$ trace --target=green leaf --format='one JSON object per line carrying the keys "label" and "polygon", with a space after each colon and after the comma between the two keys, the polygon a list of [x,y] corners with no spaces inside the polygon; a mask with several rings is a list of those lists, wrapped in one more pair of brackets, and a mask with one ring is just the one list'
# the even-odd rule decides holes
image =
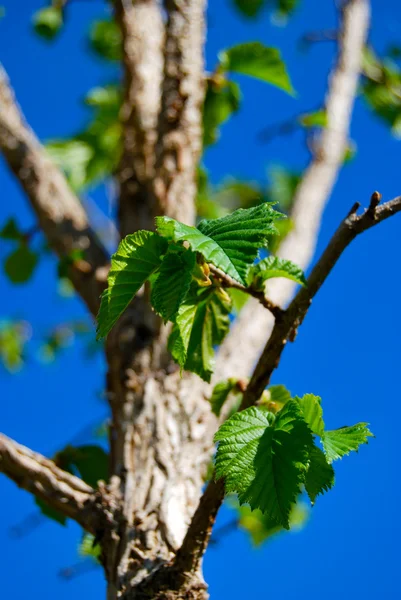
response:
{"label": "green leaf", "polygon": [[219,56],[222,71],[238,73],[256,78],[271,84],[291,94],[295,93],[293,88],[279,50],[275,48],[268,47],[259,42],[250,42],[237,45],[220,53]]}
{"label": "green leaf", "polygon": [[[275,165],[269,168],[269,178],[270,184],[268,190],[268,200],[275,204],[278,204],[280,210],[287,212],[291,210],[297,188],[301,180],[301,174],[284,167],[277,165]],[[281,223],[284,224],[289,223],[286,221]]]}
{"label": "green leaf", "polygon": [[[264,514],[259,510],[252,510],[247,506],[238,507],[239,517],[239,526],[249,534],[253,545],[257,547],[274,536],[285,531],[282,526],[268,516]],[[309,515],[308,506],[303,502],[299,501],[292,506],[289,517],[289,529],[292,531],[298,531],[304,527]]]}
{"label": "green leaf", "polygon": [[69,445],[57,453],[54,458],[57,465],[71,473],[77,471],[80,477],[91,487],[96,488],[99,480],[107,481],[108,475],[108,468],[109,458],[104,449],[99,446],[93,445],[89,445],[73,446]]}
{"label": "green leaf", "polygon": [[299,0],[278,0],[278,10],[279,14],[286,17],[290,15],[295,9],[297,6],[299,2]]}
{"label": "green leaf", "polygon": [[213,264],[241,283],[245,284],[247,270],[257,257],[258,249],[267,245],[270,236],[276,232],[273,222],[283,215],[274,211],[270,204],[266,203],[250,209],[239,209],[231,214],[218,219],[201,221],[197,228],[185,225],[168,217],[156,217],[156,226],[158,233],[170,241],[187,241],[193,250],[201,253],[206,261]]}
{"label": "green leaf", "polygon": [[224,478],[226,493],[237,492],[240,503],[248,503],[252,510],[258,508],[269,517],[288,529],[291,508],[297,497],[304,479],[312,437],[296,402],[290,400],[276,416],[261,408],[253,407],[235,414],[222,425],[215,436],[215,440],[218,444],[215,463],[216,479]]}
{"label": "green leaf", "polygon": [[237,389],[238,380],[234,378],[230,378],[230,379],[222,381],[216,384],[213,389],[212,394],[209,400],[212,408],[212,412],[219,418],[222,407],[230,394]]}
{"label": "green leaf", "polygon": [[81,557],[86,558],[90,558],[97,562],[100,562],[101,548],[100,543],[96,543],[95,537],[92,534],[85,532],[79,545],[78,549],[78,553]]}
{"label": "green leaf", "polygon": [[0,360],[5,369],[11,373],[17,372],[23,367],[24,363],[25,346],[31,335],[29,324],[23,322],[13,321],[0,321]]}
{"label": "green leaf", "polygon": [[19,284],[26,283],[31,277],[38,262],[38,254],[30,250],[26,244],[21,243],[15,251],[9,255],[4,264],[4,271],[12,283]]}
{"label": "green leaf", "polygon": [[324,109],[320,109],[320,110],[308,113],[304,113],[299,117],[299,121],[302,126],[308,128],[314,127],[318,127],[323,128],[327,126],[327,114]]}
{"label": "green leaf", "polygon": [[91,29],[89,38],[90,40],[90,45],[94,52],[102,58],[112,61],[120,61],[122,58],[122,37],[120,28],[114,20],[99,20],[94,23]]}
{"label": "green leaf", "polygon": [[296,397],[295,399],[298,403],[302,411],[303,416],[310,429],[315,435],[322,436],[324,433],[324,428],[323,413],[321,405],[321,398],[313,395],[314,394],[307,394],[300,398]]}
{"label": "green leaf", "polygon": [[56,7],[51,6],[42,9],[36,12],[33,17],[33,24],[35,32],[43,38],[50,41],[58,34],[63,24],[63,14],[61,9]]}
{"label": "green leaf", "polygon": [[185,300],[180,306],[175,319],[175,324],[169,339],[168,346],[173,357],[181,367],[196,373],[205,381],[209,381],[214,368],[214,347],[221,343],[229,329],[229,316],[231,305],[221,298],[217,290],[208,288],[200,293],[191,289]]}
{"label": "green leaf", "polygon": [[46,151],[54,162],[62,168],[72,188],[78,191],[87,183],[87,176],[88,166],[94,155],[94,150],[88,143],[81,140],[72,139],[70,140],[55,140],[46,144]]}
{"label": "green leaf", "polygon": [[129,303],[145,282],[159,267],[161,263],[161,256],[166,252],[167,244],[165,240],[153,232],[147,231],[139,231],[122,239],[116,253],[111,258],[111,266],[108,277],[108,289],[103,293],[98,318],[98,338],[105,337],[109,332]]}
{"label": "green leaf", "polygon": [[67,518],[63,514],[49,506],[45,501],[40,498],[36,497],[35,496],[34,500],[41,512],[44,516],[53,520],[63,526],[66,526]]}
{"label": "green leaf", "polygon": [[266,406],[270,411],[277,412],[291,399],[291,395],[288,389],[284,385],[280,384],[278,385],[273,385],[263,392],[262,396],[259,402],[259,406]]}
{"label": "green leaf", "polygon": [[233,0],[233,2],[236,7],[244,16],[253,18],[257,16],[260,12],[263,7],[265,0]]}
{"label": "green leaf", "polygon": [[238,314],[250,298],[249,294],[235,288],[229,288],[227,291],[232,301],[233,307],[233,313]]}
{"label": "green leaf", "polygon": [[217,142],[220,136],[219,127],[230,118],[232,114],[238,111],[240,105],[241,97],[240,89],[237,83],[223,79],[222,81],[217,84],[212,81],[208,81],[203,110],[203,144],[204,148]]}
{"label": "green leaf", "polygon": [[165,322],[172,319],[186,295],[189,289],[192,279],[192,271],[195,265],[196,259],[196,254],[188,250],[180,252],[167,252],[162,263],[155,282],[152,287],[151,302],[156,312],[162,316]]}
{"label": "green leaf", "polygon": [[258,263],[251,268],[248,275],[248,284],[257,289],[264,290],[264,284],[268,279],[282,277],[293,281],[302,285],[306,285],[306,280],[302,269],[290,261],[276,257],[269,256]]}
{"label": "green leaf", "polygon": [[323,446],[327,461],[330,463],[347,455],[352,451],[358,451],[360,445],[368,443],[368,437],[374,437],[368,428],[366,423],[359,423],[349,427],[343,427],[335,430],[325,431],[322,437]]}
{"label": "green leaf", "polygon": [[19,229],[15,219],[13,218],[9,218],[3,227],[0,231],[0,238],[9,240],[13,240],[18,241],[22,239],[23,235]]}
{"label": "green leaf", "polygon": [[330,490],[334,485],[335,476],[333,467],[328,463],[324,454],[315,444],[310,450],[309,459],[309,465],[305,480],[305,488],[312,503],[314,503],[318,495]]}

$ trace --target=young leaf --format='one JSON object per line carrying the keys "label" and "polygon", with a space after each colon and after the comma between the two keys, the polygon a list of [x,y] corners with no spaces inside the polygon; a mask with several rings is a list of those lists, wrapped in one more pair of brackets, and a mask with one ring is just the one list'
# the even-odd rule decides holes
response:
{"label": "young leaf", "polygon": [[94,52],[102,58],[112,61],[120,61],[122,58],[122,37],[120,28],[114,20],[99,20],[94,23],[90,32],[90,45]]}
{"label": "young leaf", "polygon": [[90,558],[97,562],[100,560],[101,551],[101,547],[99,543],[96,543],[95,538],[92,534],[85,532],[79,545],[78,550],[79,555],[84,558]]}
{"label": "young leaf", "polygon": [[38,35],[47,40],[50,41],[58,34],[63,24],[63,14],[61,9],[55,6],[51,6],[42,9],[36,12],[33,17],[33,23],[34,29]]}
{"label": "young leaf", "polygon": [[214,366],[214,347],[220,344],[228,331],[229,327],[229,315],[232,303],[228,303],[219,296],[218,292],[209,288],[200,294],[191,289],[184,302],[180,306],[175,319],[175,324],[169,339],[168,346],[173,357],[182,368],[196,373],[206,381],[210,381]]}
{"label": "young leaf", "polygon": [[313,434],[320,436],[324,435],[324,428],[323,413],[321,405],[321,398],[313,395],[314,394],[307,394],[300,398],[296,397],[295,399],[298,403],[301,409],[304,418],[308,426]]}
{"label": "young leaf", "polygon": [[327,126],[327,114],[324,109],[320,109],[320,110],[303,114],[299,117],[299,121],[302,126],[308,128],[315,127],[319,127],[323,128]]}
{"label": "young leaf", "polygon": [[3,227],[0,232],[0,238],[9,240],[18,241],[22,239],[23,235],[19,229],[16,220],[13,218],[9,218]]}
{"label": "young leaf", "polygon": [[260,508],[262,512],[288,529],[290,510],[298,495],[300,486],[303,482],[308,462],[309,449],[312,443],[312,436],[303,418],[299,407],[296,402],[290,400],[276,416],[260,408],[252,407],[235,414],[220,427],[215,437],[218,446],[215,465],[216,479],[224,478],[226,493],[237,492],[240,503],[248,503],[252,509]]}
{"label": "young leaf", "polygon": [[161,256],[166,252],[167,242],[161,237],[151,231],[138,231],[121,241],[116,253],[112,256],[111,267],[108,277],[108,289],[103,293],[98,318],[98,338],[105,337],[138,291],[145,282],[159,267],[161,263]]}
{"label": "young leaf", "polygon": [[302,285],[306,285],[306,280],[303,271],[296,265],[290,261],[276,257],[269,256],[258,263],[251,268],[248,275],[248,283],[257,289],[263,289],[265,281],[271,278],[284,277]]}
{"label": "young leaf", "polygon": [[259,42],[250,42],[237,45],[220,53],[219,56],[222,71],[234,72],[254,77],[261,80],[276,86],[293,95],[294,91],[285,66],[278,49],[265,46]]}
{"label": "young leaf", "polygon": [[180,253],[174,252],[167,252],[162,263],[155,282],[152,287],[151,302],[156,312],[162,316],[165,322],[171,319],[176,314],[178,309],[189,289],[192,279],[192,271],[195,265],[196,259],[196,255],[192,251],[188,250]]}
{"label": "young leaf", "polygon": [[36,497],[35,496],[34,500],[40,511],[44,516],[53,520],[63,526],[66,526],[67,518],[63,514],[49,506],[45,501],[40,498]]}
{"label": "young leaf", "polygon": [[218,219],[201,221],[197,228],[185,225],[168,217],[156,217],[156,226],[158,233],[170,241],[187,241],[193,250],[201,253],[206,261],[215,265],[236,280],[245,285],[247,271],[254,261],[260,248],[266,246],[270,236],[276,232],[274,221],[283,216],[273,209],[270,204],[265,203],[253,208],[247,209],[238,209],[231,214]]}
{"label": "young leaf", "polygon": [[309,465],[305,480],[305,488],[313,505],[318,495],[330,490],[333,487],[335,476],[333,467],[328,463],[324,454],[317,446],[313,445],[310,451],[309,458]]}
{"label": "young leaf", "polygon": [[368,437],[374,437],[368,428],[366,423],[360,423],[349,427],[343,427],[335,430],[325,431],[322,437],[323,446],[327,461],[330,463],[347,455],[352,451],[358,451],[360,444],[368,444]]}
{"label": "young leaf", "polygon": [[212,408],[212,412],[218,417],[220,414],[222,408],[230,393],[234,391],[236,388],[238,380],[234,378],[230,378],[230,379],[220,382],[215,385],[213,389],[212,394],[209,400]]}
{"label": "young leaf", "polygon": [[57,465],[69,472],[77,471],[81,478],[89,485],[96,489],[99,480],[107,480],[108,474],[108,466],[109,458],[107,453],[100,446],[92,445],[73,446],[69,445],[57,453],[54,458]]}
{"label": "young leaf", "polygon": [[[239,526],[249,534],[253,545],[257,547],[277,534],[286,530],[274,520],[264,514],[259,510],[252,510],[247,506],[238,507],[239,517]],[[292,506],[289,517],[289,529],[296,531],[302,529],[308,518],[309,512],[307,504],[299,501]]]}
{"label": "young leaf", "polygon": [[253,18],[257,16],[261,10],[266,0],[233,0],[234,4],[240,11],[244,16]]}
{"label": "young leaf", "polygon": [[241,95],[239,85],[233,81],[223,80],[222,83],[216,84],[209,81],[206,92],[203,110],[203,144],[204,148],[218,141],[219,137],[219,126],[229,119],[232,114],[238,111],[240,105]]}
{"label": "young leaf", "polygon": [[38,254],[30,250],[30,249],[26,244],[21,243],[16,250],[9,255],[4,264],[4,270],[10,281],[17,284],[26,283],[31,277],[38,262]]}

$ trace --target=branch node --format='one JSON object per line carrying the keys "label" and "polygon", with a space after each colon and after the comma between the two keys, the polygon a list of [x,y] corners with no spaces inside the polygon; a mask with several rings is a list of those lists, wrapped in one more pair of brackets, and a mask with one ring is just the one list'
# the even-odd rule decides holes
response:
{"label": "branch node", "polygon": [[367,212],[367,213],[371,218],[376,219],[376,209],[378,206],[381,200],[382,196],[378,191],[374,191],[371,197],[369,206]]}

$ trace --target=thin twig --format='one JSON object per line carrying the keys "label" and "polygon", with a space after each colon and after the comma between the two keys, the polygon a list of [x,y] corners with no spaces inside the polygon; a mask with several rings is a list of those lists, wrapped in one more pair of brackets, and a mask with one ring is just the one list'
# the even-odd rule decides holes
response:
{"label": "thin twig", "polygon": [[268,299],[263,292],[255,289],[251,286],[246,287],[235,280],[218,268],[211,264],[209,264],[210,271],[218,280],[221,287],[236,289],[255,298],[277,318],[281,317],[283,310]]}

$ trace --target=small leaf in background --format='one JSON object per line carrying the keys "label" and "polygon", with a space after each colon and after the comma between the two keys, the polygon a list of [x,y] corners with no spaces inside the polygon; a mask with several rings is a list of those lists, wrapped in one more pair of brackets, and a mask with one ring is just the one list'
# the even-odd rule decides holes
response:
{"label": "small leaf in background", "polygon": [[0,321],[0,361],[4,368],[11,373],[16,373],[23,367],[24,361],[25,347],[32,334],[31,326],[27,322],[19,321]]}
{"label": "small leaf in background", "polygon": [[240,107],[241,96],[240,89],[237,83],[221,78],[221,81],[217,82],[210,80],[208,81],[203,110],[203,144],[204,148],[217,142],[220,135],[219,129]]}
{"label": "small leaf in background", "polygon": [[161,263],[161,256],[166,252],[167,243],[161,236],[149,231],[137,231],[135,234],[129,235],[121,241],[116,253],[112,257],[110,270],[108,276],[108,289],[103,293],[98,318],[98,338],[105,337],[111,329],[119,317],[145,282],[159,267]]}
{"label": "small leaf in background", "polygon": [[69,140],[55,140],[46,144],[46,151],[54,162],[62,168],[72,188],[77,191],[84,187],[87,180],[87,172],[89,163],[95,154],[92,147],[86,142],[75,139]]}
{"label": "small leaf in background", "polygon": [[305,479],[305,488],[313,505],[318,495],[330,490],[334,486],[335,476],[333,467],[328,463],[324,454],[315,444],[310,450],[308,470]]}
{"label": "small leaf in background", "polygon": [[390,126],[394,135],[399,136],[399,125],[401,118],[401,69],[397,63],[389,57],[381,58],[376,54],[372,48],[366,47],[364,52],[362,70],[364,77],[362,85],[362,95],[374,113],[378,116]]}
{"label": "small leaf in background", "polygon": [[68,278],[69,268],[77,261],[84,260],[84,251],[80,249],[76,248],[71,251],[68,255],[62,257],[58,263],[57,272],[59,278]]}
{"label": "small leaf in background", "polygon": [[93,111],[93,117],[89,122],[86,128],[70,139],[50,140],[46,145],[46,149],[51,158],[63,171],[74,191],[78,191],[112,175],[119,160],[121,149],[121,126],[119,115],[121,104],[121,91],[116,85],[107,85],[106,86],[93,88],[87,95],[84,102]]}
{"label": "small leaf in background", "polygon": [[298,119],[301,125],[306,128],[317,127],[323,128],[327,126],[327,115],[326,110],[322,109],[317,111],[303,114]]}
{"label": "small leaf in background", "polygon": [[33,17],[33,26],[36,33],[44,39],[50,41],[54,39],[59,32],[63,24],[63,14],[61,8],[51,6],[42,9],[36,12]]}
{"label": "small leaf in background", "polygon": [[24,243],[21,243],[16,250],[9,255],[5,261],[4,266],[4,271],[12,283],[19,284],[26,283],[32,276],[38,261],[38,254],[30,250],[28,246]]}
{"label": "small leaf in background", "polygon": [[[347,146],[345,152],[343,160],[343,164],[345,165],[351,162],[355,157],[357,153],[357,147],[356,143],[352,140],[348,140]],[[401,117],[401,112],[400,115]]]}
{"label": "small leaf in background", "polygon": [[323,413],[321,405],[321,398],[312,394],[307,394],[300,398],[296,397],[295,399],[298,403],[301,409],[304,418],[313,434],[320,436],[322,436],[324,432],[324,428]]}
{"label": "small leaf in background", "polygon": [[244,16],[253,18],[257,16],[260,12],[266,2],[263,0],[232,0],[235,6]]}
{"label": "small leaf in background", "polygon": [[[273,520],[259,510],[252,510],[247,506],[238,507],[239,517],[239,526],[249,534],[253,545],[257,547],[269,540],[274,536],[278,534],[286,531],[277,521]],[[302,530],[308,520],[309,514],[309,509],[305,502],[299,501],[291,507],[289,518],[289,528],[290,532],[294,532]]]}
{"label": "small leaf in background", "polygon": [[19,229],[17,224],[14,218],[9,218],[3,227],[0,231],[0,238],[8,240],[20,241],[23,237],[23,233]]}
{"label": "small leaf in background", "polygon": [[152,285],[151,302],[154,309],[167,322],[176,314],[178,309],[189,289],[192,279],[192,272],[195,266],[196,260],[196,254],[189,250],[185,250],[179,253],[177,252],[167,252],[161,264],[156,280]]}
{"label": "small leaf in background", "polygon": [[112,61],[120,61],[122,58],[122,37],[120,29],[116,22],[113,20],[99,20],[94,23],[90,31],[89,39],[92,50],[102,58]]}
{"label": "small leaf in background", "polygon": [[240,12],[240,13],[246,17],[252,18],[258,16],[263,8],[274,9],[280,17],[288,17],[294,11],[300,0],[232,0],[234,5]]}
{"label": "small leaf in background", "polygon": [[327,461],[330,463],[347,455],[352,451],[358,451],[360,445],[368,443],[368,437],[374,437],[368,428],[366,423],[359,423],[349,427],[343,427],[335,430],[325,431],[322,437],[323,446]]}
{"label": "small leaf in background", "polygon": [[216,479],[224,478],[226,493],[237,492],[240,503],[248,503],[252,509],[258,509],[285,528],[289,529],[289,517],[291,508],[299,494],[300,487],[303,482],[308,463],[309,450],[312,444],[312,437],[296,402],[290,400],[276,416],[261,408],[253,407],[235,414],[222,425],[215,436],[215,440],[218,444],[215,461]]}
{"label": "small leaf in background", "polygon": [[95,543],[95,538],[92,534],[85,532],[79,545],[78,549],[78,553],[81,557],[85,558],[89,558],[99,563],[101,552],[101,546],[97,543]]}
{"label": "small leaf in background", "polygon": [[237,387],[238,380],[234,378],[230,378],[230,379],[217,383],[214,387],[209,401],[212,407],[212,411],[216,416],[220,416],[221,410],[229,395],[238,388]]}
{"label": "small leaf in background", "polygon": [[109,459],[108,455],[102,447],[94,445],[89,445],[73,446],[69,445],[55,455],[54,460],[59,467],[70,472],[77,471],[80,477],[91,487],[96,488],[99,480],[107,481],[108,475],[108,467]]}
{"label": "small leaf in background", "polygon": [[265,282],[270,279],[279,277],[289,279],[301,285],[306,285],[306,280],[302,269],[290,261],[273,256],[269,256],[250,268],[248,275],[248,284],[258,290],[263,290]]}
{"label": "small leaf in background", "polygon": [[269,186],[267,192],[268,200],[278,204],[280,210],[282,210],[287,213],[291,211],[296,190],[301,180],[301,173],[293,171],[282,166],[277,165],[270,167],[268,174],[269,178]]}
{"label": "small leaf in background", "polygon": [[279,49],[268,47],[259,42],[247,42],[233,47],[224,51],[219,54],[220,64],[220,70],[224,72],[233,72],[250,76],[271,84],[291,94],[295,94]]}
{"label": "small leaf in background", "polygon": [[269,249],[272,254],[276,254],[281,244],[288,234],[292,231],[293,227],[293,223],[291,219],[287,218],[276,222],[275,225],[278,232],[274,235],[273,235],[269,243]]}
{"label": "small leaf in background", "polygon": [[66,526],[67,519],[64,515],[48,505],[45,501],[38,497],[34,497],[34,501],[44,516],[58,523],[63,526]]}

